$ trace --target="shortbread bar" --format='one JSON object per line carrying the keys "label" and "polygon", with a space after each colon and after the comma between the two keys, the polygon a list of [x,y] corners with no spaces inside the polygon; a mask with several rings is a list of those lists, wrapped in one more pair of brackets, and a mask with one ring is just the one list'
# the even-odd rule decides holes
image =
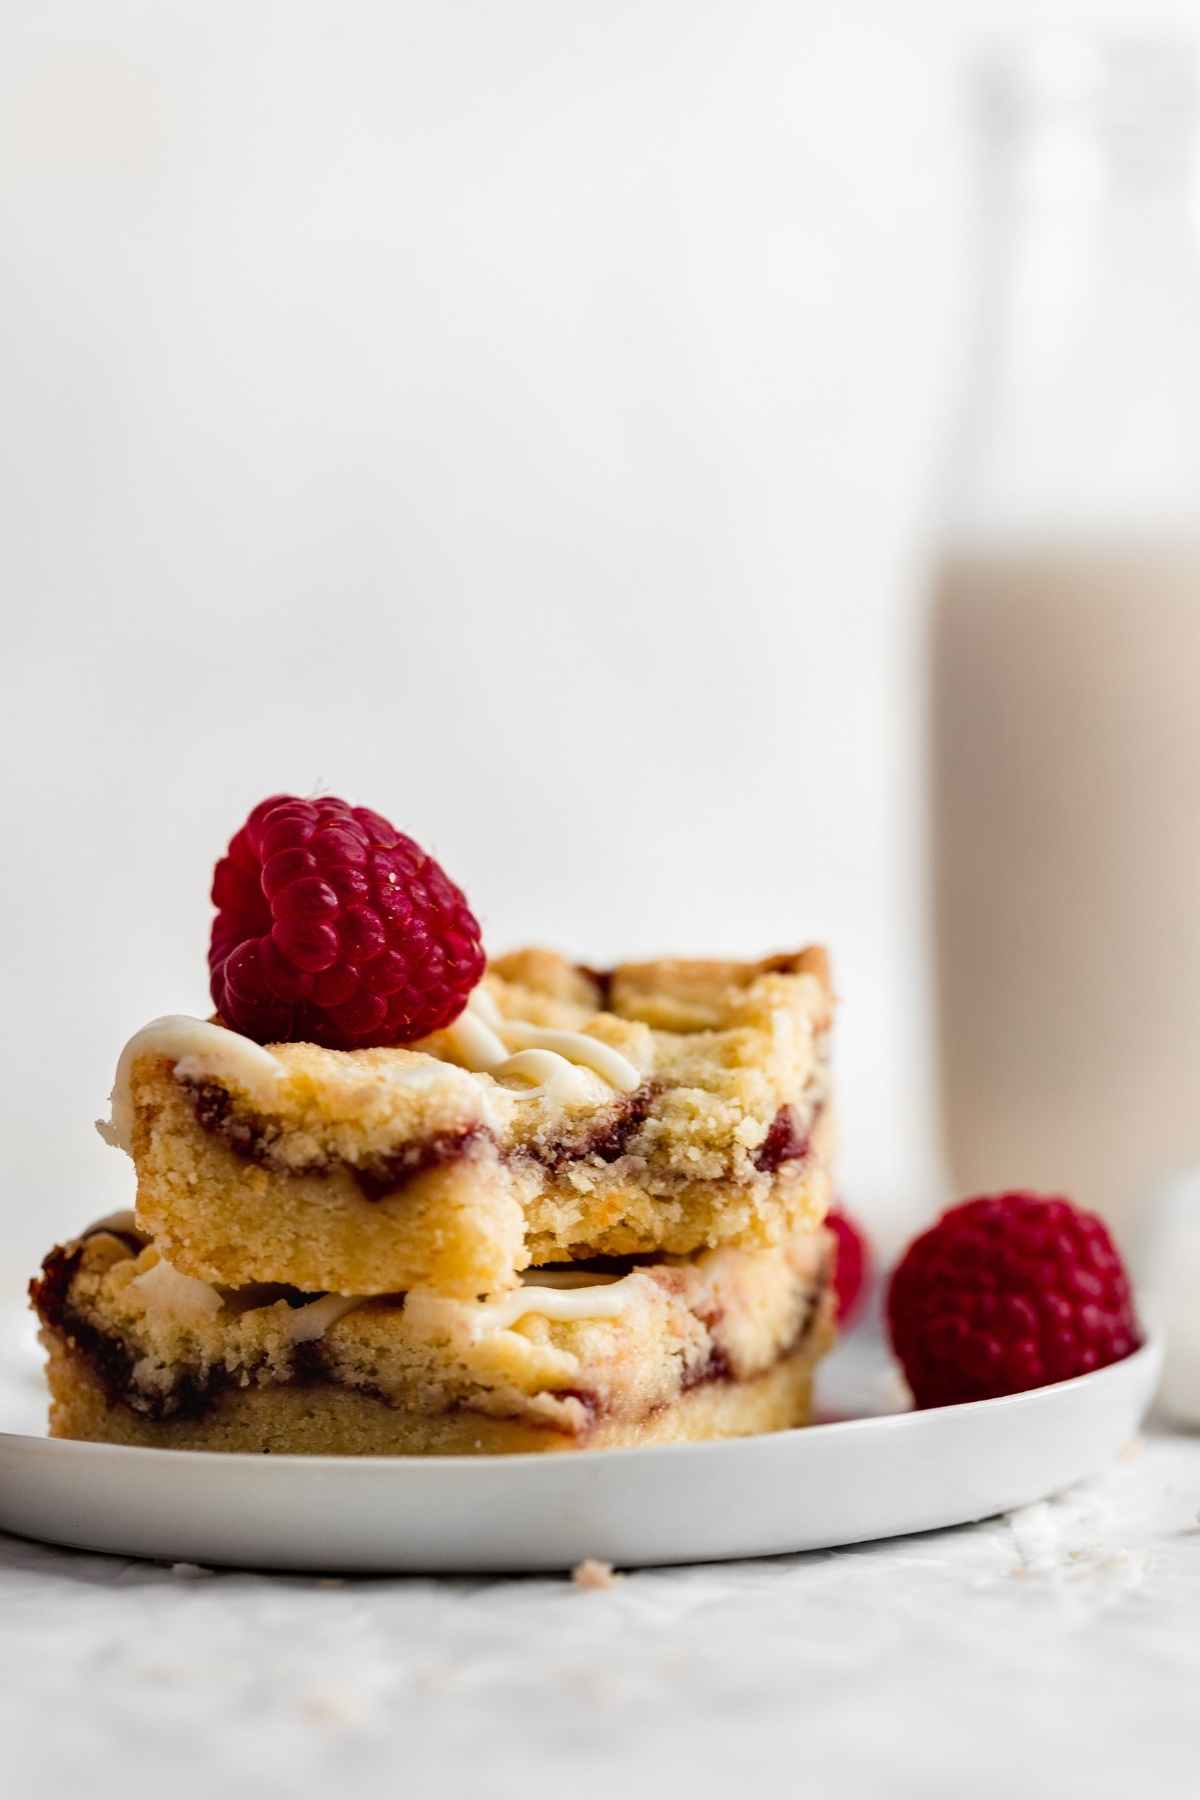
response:
{"label": "shortbread bar", "polygon": [[771,1250],[705,1250],[690,1258],[633,1259],[534,1271],[518,1287],[495,1299],[462,1301],[428,1291],[359,1300],[276,1287],[217,1289],[170,1266],[127,1215],[113,1217],[49,1256],[31,1289],[49,1356],[52,1435],[121,1444],[199,1450],[351,1454],[449,1454],[596,1448],[740,1435],[806,1423],[813,1368],[833,1337],[830,1239],[812,1230]]}
{"label": "shortbread bar", "polygon": [[119,1072],[110,1137],[131,1149],[137,1167],[137,1219],[176,1270],[234,1288],[259,1281],[364,1296],[426,1287],[466,1299],[510,1289],[528,1267],[605,1256],[684,1254],[718,1246],[767,1249],[819,1225],[828,1206],[831,1136],[828,1048],[832,1001],[825,954],[810,949],[751,963],[658,961],[597,974],[546,951],[528,950],[497,960],[456,1025],[409,1048],[333,1050],[296,1042],[263,1047],[209,1022],[164,1020],[132,1039]]}

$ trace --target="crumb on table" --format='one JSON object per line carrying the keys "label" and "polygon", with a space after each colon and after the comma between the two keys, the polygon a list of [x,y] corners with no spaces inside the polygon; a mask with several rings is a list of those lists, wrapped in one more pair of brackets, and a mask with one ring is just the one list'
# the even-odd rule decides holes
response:
{"label": "crumb on table", "polygon": [[576,1586],[585,1590],[596,1590],[609,1589],[615,1586],[619,1579],[610,1563],[598,1559],[588,1558],[576,1565],[572,1572],[572,1579]]}

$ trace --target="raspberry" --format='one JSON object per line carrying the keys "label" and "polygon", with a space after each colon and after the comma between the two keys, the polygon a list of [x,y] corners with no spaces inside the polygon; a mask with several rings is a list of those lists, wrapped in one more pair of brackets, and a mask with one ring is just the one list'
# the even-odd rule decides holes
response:
{"label": "raspberry", "polygon": [[910,1246],[891,1280],[887,1309],[891,1340],[918,1406],[927,1407],[995,1397],[1065,1380],[1124,1358],[1139,1346],[1139,1331],[1126,1272],[1103,1222],[1060,1198],[1015,1192],[971,1199],[953,1207]]}
{"label": "raspberry", "polygon": [[460,891],[431,857],[376,812],[332,798],[308,800],[276,795],[256,805],[215,868],[211,897],[217,909],[209,952],[212,999],[227,1024],[260,1042],[303,1041],[345,1049],[406,1043],[448,1025],[461,1013],[486,964],[477,923]]}
{"label": "raspberry", "polygon": [[836,1254],[834,1284],[837,1301],[837,1319],[844,1326],[850,1323],[864,1296],[870,1264],[870,1254],[863,1231],[847,1213],[839,1208],[831,1210],[825,1219],[826,1228],[835,1236]]}

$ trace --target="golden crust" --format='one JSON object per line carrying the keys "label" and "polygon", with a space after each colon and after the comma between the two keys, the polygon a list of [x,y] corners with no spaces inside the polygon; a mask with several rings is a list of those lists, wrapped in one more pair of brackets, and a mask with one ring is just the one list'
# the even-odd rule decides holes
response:
{"label": "golden crust", "polygon": [[[620,1022],[626,1042],[616,1041],[626,1054],[641,1041],[631,1028],[643,1023],[657,1032],[685,1039],[695,1033],[734,1031],[751,1027],[768,1034],[773,1013],[781,1012],[806,1019],[814,1036],[829,1028],[834,1001],[827,950],[815,945],[754,960],[661,958],[645,962],[620,964],[605,973],[575,965],[555,951],[528,947],[491,960],[488,975],[501,1010],[571,1029],[590,1029],[597,1016]],[[688,1058],[685,1045],[657,1047],[669,1067],[677,1057]]]}
{"label": "golden crust", "polygon": [[814,1031],[821,1032],[829,1027],[833,1002],[827,953],[822,947],[812,946],[794,953],[785,953],[752,962],[662,959],[646,963],[620,965],[611,973],[609,1004],[624,1017],[639,1019],[659,1029],[682,1032],[733,1028],[790,996],[795,990],[807,991],[813,1008]]}
{"label": "golden crust", "polygon": [[662,958],[616,965],[611,971],[599,971],[571,962],[560,953],[543,947],[526,947],[490,960],[489,973],[514,987],[571,1005],[586,1014],[608,1009],[620,1016],[638,1018],[638,999],[676,1000],[705,1009],[713,1023],[706,1028],[718,1029],[739,1009],[736,996],[756,987],[764,978],[777,975],[810,977],[823,997],[826,1015],[834,1001],[828,952],[824,946],[813,945],[752,960]]}

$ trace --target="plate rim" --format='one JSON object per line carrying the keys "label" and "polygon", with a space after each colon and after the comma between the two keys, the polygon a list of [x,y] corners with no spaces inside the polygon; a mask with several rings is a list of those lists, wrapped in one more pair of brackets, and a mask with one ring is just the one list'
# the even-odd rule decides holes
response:
{"label": "plate rim", "polygon": [[350,1470],[416,1472],[560,1465],[565,1460],[573,1467],[604,1462],[687,1456],[709,1458],[762,1453],[785,1442],[812,1443],[872,1431],[911,1429],[949,1415],[962,1418],[1028,1409],[1103,1382],[1146,1372],[1149,1407],[1162,1367],[1167,1336],[1159,1320],[1142,1315],[1142,1343],[1126,1357],[1089,1372],[1014,1393],[966,1402],[826,1421],[741,1437],[575,1450],[552,1454],[541,1451],[440,1455],[349,1455],[185,1450],[53,1437],[0,1429],[0,1452],[40,1455],[90,1457],[116,1452],[138,1464],[188,1464],[199,1457],[206,1469],[279,1467],[285,1470],[345,1473]]}

